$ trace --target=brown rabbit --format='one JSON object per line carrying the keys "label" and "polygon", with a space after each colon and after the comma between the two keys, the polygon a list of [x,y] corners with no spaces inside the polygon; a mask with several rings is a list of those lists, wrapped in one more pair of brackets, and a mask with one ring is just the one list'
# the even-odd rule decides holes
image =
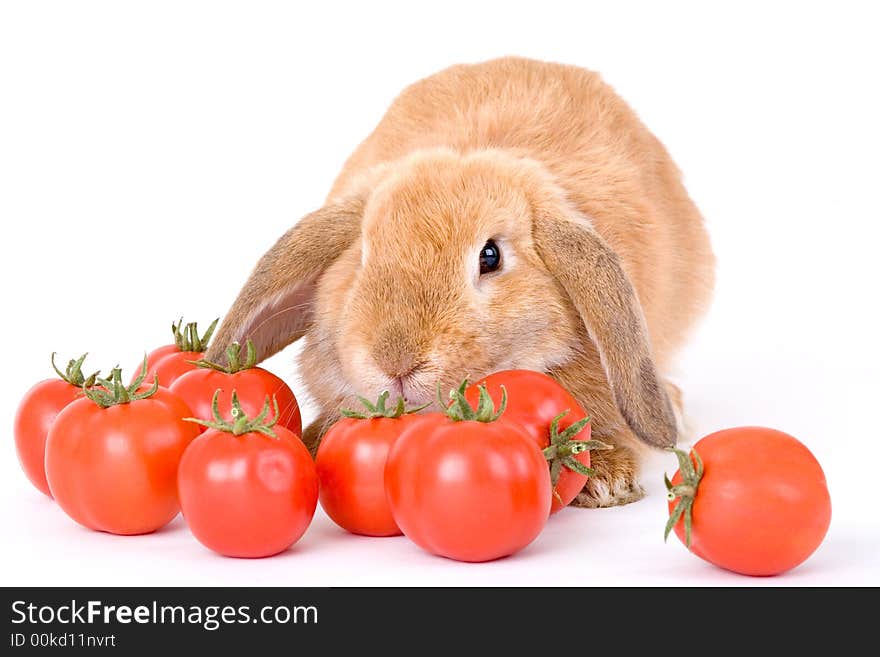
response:
{"label": "brown rabbit", "polygon": [[668,152],[597,74],[575,67],[508,57],[476,65],[455,66],[412,85],[396,99],[376,129],[351,155],[334,185],[325,206],[302,219],[262,257],[229,312],[207,356],[217,360],[228,343],[252,338],[262,360],[303,336],[306,340],[299,362],[304,381],[322,413],[305,431],[304,440],[313,450],[342,405],[352,405],[356,394],[373,397],[386,388],[416,404],[433,398],[437,383],[450,390],[466,375],[472,379],[509,367],[539,370],[556,377],[593,417],[593,434],[617,448],[593,455],[597,472],[574,503],[583,506],[607,506],[635,501],[644,494],[636,479],[640,444],[664,447],[676,444],[679,392],[661,376],[707,303],[713,286],[714,259],[701,216],[687,194]]}

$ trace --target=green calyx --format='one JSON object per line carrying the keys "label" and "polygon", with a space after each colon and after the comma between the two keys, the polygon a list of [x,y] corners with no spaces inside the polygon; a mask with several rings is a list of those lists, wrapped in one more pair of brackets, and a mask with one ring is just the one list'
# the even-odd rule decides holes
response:
{"label": "green calyx", "polygon": [[233,374],[245,370],[255,368],[257,361],[256,351],[252,340],[248,339],[246,342],[246,351],[244,361],[241,357],[241,346],[237,341],[230,344],[226,351],[227,361],[227,366],[209,361],[203,358],[196,361],[187,361],[199,367],[213,369],[228,374]]}
{"label": "green calyx", "polygon": [[54,351],[51,356],[51,363],[53,368],[59,377],[68,384],[78,387],[90,387],[94,386],[100,372],[98,370],[86,378],[81,371],[83,363],[88,354],[84,354],[77,359],[70,359],[63,373],[56,365],[55,360],[56,353]]}
{"label": "green calyx", "polygon": [[236,436],[252,432],[257,432],[272,438],[277,438],[277,434],[271,429],[277,424],[279,413],[277,398],[273,397],[274,414],[271,420],[267,420],[270,407],[268,394],[259,415],[249,419],[240,403],[237,392],[233,390],[231,398],[231,412],[232,420],[226,420],[219,412],[219,400],[220,390],[218,389],[214,394],[212,401],[212,410],[213,420],[205,420],[197,418],[184,418],[184,420],[217,430],[231,433]]}
{"label": "green calyx", "polygon": [[396,419],[406,414],[414,414],[430,406],[433,401],[417,407],[407,408],[405,401],[402,397],[398,397],[396,404],[392,407],[387,407],[387,402],[390,396],[389,391],[383,391],[379,396],[375,404],[363,397],[358,396],[357,398],[364,408],[363,411],[346,408],[340,408],[340,414],[346,418],[359,419],[370,419],[383,418]]}
{"label": "green calyx", "polygon": [[701,458],[697,452],[692,449],[690,454],[672,447],[669,451],[675,454],[679,462],[679,470],[682,480],[681,484],[673,485],[668,477],[664,473],[664,480],[668,492],[667,496],[670,502],[679,499],[670,516],[665,528],[664,541],[678,522],[683,516],[684,522],[686,547],[690,548],[693,522],[692,509],[701,479],[704,473],[704,466]]}
{"label": "green calyx", "polygon": [[479,385],[479,399],[476,407],[471,406],[465,396],[464,392],[468,385],[468,381],[466,378],[459,387],[450,391],[449,396],[452,403],[447,405],[442,396],[439,382],[437,389],[437,399],[440,407],[447,416],[454,421],[472,421],[490,423],[499,419],[506,409],[508,400],[505,387],[501,386],[502,396],[500,404],[496,413],[494,402],[485,385]]}
{"label": "green calyx", "polygon": [[93,388],[83,384],[84,395],[103,408],[145,399],[155,394],[159,387],[158,377],[154,376],[153,384],[150,388],[138,393],[138,389],[143,383],[147,373],[147,359],[145,354],[140,373],[128,387],[122,383],[121,369],[117,367],[113,368],[109,379],[97,377]]}
{"label": "green calyx", "polygon": [[597,440],[576,440],[575,436],[579,434],[590,421],[590,417],[586,417],[574,423],[560,433],[558,426],[560,421],[570,411],[566,410],[558,415],[552,420],[550,428],[550,445],[543,449],[543,454],[548,463],[550,469],[551,483],[554,488],[558,482],[563,467],[586,476],[593,476],[596,472],[573,457],[576,455],[591,450],[611,450],[612,446]]}
{"label": "green calyx", "polygon": [[219,321],[219,318],[215,319],[209,326],[203,337],[199,335],[196,322],[187,323],[181,331],[183,324],[182,317],[177,323],[173,323],[171,328],[174,338],[174,342],[179,351],[186,352],[202,352],[206,350],[211,337]]}

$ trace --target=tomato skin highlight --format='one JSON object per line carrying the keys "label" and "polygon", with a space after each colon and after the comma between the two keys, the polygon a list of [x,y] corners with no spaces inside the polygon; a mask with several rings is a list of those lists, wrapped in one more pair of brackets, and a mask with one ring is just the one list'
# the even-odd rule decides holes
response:
{"label": "tomato skin highlight", "polygon": [[254,431],[237,436],[227,432],[209,429],[195,440],[186,450],[180,464],[178,483],[183,514],[194,536],[206,547],[225,556],[244,558],[260,558],[280,553],[296,542],[305,532],[312,520],[318,500],[318,479],[311,456],[297,434],[281,426],[274,426],[277,439]]}
{"label": "tomato skin highlight", "polygon": [[191,413],[185,402],[161,386],[152,397],[104,408],[85,398],[72,402],[59,414],[47,437],[45,465],[49,487],[60,507],[75,521],[91,529],[125,535],[150,533],[172,521],[179,511],[176,482],[177,468],[185,448],[199,433],[197,425],[182,420]]}
{"label": "tomato skin highlight", "polygon": [[548,468],[543,456],[523,429],[514,424],[500,421],[488,423],[469,421],[454,422],[438,412],[423,415],[403,432],[391,448],[385,470],[386,492],[394,520],[406,536],[427,551],[456,560],[474,562],[488,561],[510,555],[522,549],[534,540],[548,520],[552,493]]}
{"label": "tomato skin highlight", "polygon": [[[476,404],[479,397],[479,385],[485,385],[496,404],[501,400],[502,385],[508,394],[508,406],[501,420],[519,424],[528,434],[539,448],[544,449],[550,445],[550,427],[552,420],[565,410],[569,412],[559,420],[558,431],[563,431],[573,424],[585,418],[587,414],[575,399],[555,379],[543,373],[527,370],[508,370],[494,373],[469,386],[465,391],[465,397],[471,404]],[[573,501],[586,484],[588,477],[567,468],[563,467],[555,488],[550,514],[555,514]],[[590,451],[584,451],[573,457],[588,468],[591,464]],[[577,440],[589,441],[591,437],[591,426],[589,422],[576,436]]]}
{"label": "tomato skin highlight", "polygon": [[[809,449],[789,434],[765,427],[740,427],[720,431],[706,436],[693,446],[702,459],[705,470],[694,499],[691,552],[705,560],[727,570],[750,576],[771,576],[780,574],[801,564],[819,547],[827,532],[831,518],[831,502],[823,470]],[[683,519],[673,528],[683,545],[686,539]],[[683,481],[679,471],[670,479],[675,486]],[[670,514],[678,500],[669,502]]]}
{"label": "tomato skin highlight", "polygon": [[283,380],[264,369],[256,367],[229,374],[207,368],[198,368],[182,375],[170,386],[171,391],[180,396],[192,409],[193,417],[205,420],[212,420],[212,400],[215,392],[220,389],[219,406],[222,417],[228,417],[231,411],[231,396],[234,389],[237,393],[242,407],[249,416],[255,416],[260,412],[267,397],[277,399],[280,414],[278,424],[301,436],[302,432],[301,416],[298,404],[293,392]]}
{"label": "tomato skin highlight", "polygon": [[22,468],[28,478],[35,487],[47,496],[52,497],[45,471],[45,458],[46,442],[50,428],[59,414],[63,409],[82,395],[80,388],[60,379],[47,379],[36,384],[26,393],[19,405],[14,420],[14,436],[17,453]]}
{"label": "tomato skin highlight", "polygon": [[344,418],[336,422],[322,439],[315,458],[320,485],[320,500],[322,507],[335,523],[352,533],[376,537],[400,535],[400,531],[392,516],[385,491],[384,474],[388,454],[393,444],[405,428],[420,418],[416,415],[409,414],[396,418],[383,418],[361,419]]}

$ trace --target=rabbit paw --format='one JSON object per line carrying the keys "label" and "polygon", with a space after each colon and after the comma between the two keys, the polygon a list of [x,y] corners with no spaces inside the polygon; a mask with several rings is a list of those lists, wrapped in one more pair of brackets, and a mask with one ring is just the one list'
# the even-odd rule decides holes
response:
{"label": "rabbit paw", "polygon": [[644,498],[645,490],[638,482],[629,482],[621,478],[611,481],[595,478],[590,478],[585,486],[572,502],[572,506],[584,508],[601,508],[626,505]]}
{"label": "rabbit paw", "polygon": [[315,457],[322,437],[340,416],[322,415],[306,427],[301,438],[308,449],[313,458]]}
{"label": "rabbit paw", "polygon": [[591,465],[596,472],[594,476],[590,477],[582,490],[571,503],[574,506],[586,508],[600,508],[625,505],[640,500],[645,494],[643,487],[636,481],[637,463],[635,454],[625,447],[618,447],[614,450],[593,452]]}

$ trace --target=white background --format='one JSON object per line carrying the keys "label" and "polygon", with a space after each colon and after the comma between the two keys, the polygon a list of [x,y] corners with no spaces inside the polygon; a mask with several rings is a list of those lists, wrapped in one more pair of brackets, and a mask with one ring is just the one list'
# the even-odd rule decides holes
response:
{"label": "white background", "polygon": [[[405,585],[428,584],[708,584],[739,585],[880,584],[880,518],[876,500],[880,434],[877,423],[880,364],[877,345],[880,146],[876,22],[864,3],[730,4],[542,2],[459,2],[341,5],[337,3],[5,2],[0,9],[0,206],[4,357],[0,401],[7,441],[0,451],[0,584],[140,584]],[[666,513],[661,471],[674,469],[674,459],[658,454],[643,474],[650,496],[636,505],[606,510],[564,510],[529,549],[512,558],[484,565],[461,564],[426,555],[404,538],[366,540],[339,531],[320,511],[303,540],[283,556],[259,561],[224,559],[198,545],[180,519],[153,536],[117,537],[81,529],[27,482],[16,461],[11,430],[15,405],[31,383],[51,375],[48,358],[53,349],[65,359],[88,349],[90,366],[134,365],[146,350],[167,342],[169,323],[180,315],[206,323],[226,310],[259,255],[301,215],[319,206],[346,155],[369,132],[402,86],[453,63],[475,61],[508,53],[580,64],[601,71],[663,141],[685,173],[687,186],[707,219],[720,265],[715,305],[681,360],[680,376],[695,436],[738,424],[762,424],[786,430],[808,444],[825,468],[835,509],[825,545],[805,565],[782,577],[756,580],[720,571],[661,538]],[[296,385],[291,349],[266,365]]]}

